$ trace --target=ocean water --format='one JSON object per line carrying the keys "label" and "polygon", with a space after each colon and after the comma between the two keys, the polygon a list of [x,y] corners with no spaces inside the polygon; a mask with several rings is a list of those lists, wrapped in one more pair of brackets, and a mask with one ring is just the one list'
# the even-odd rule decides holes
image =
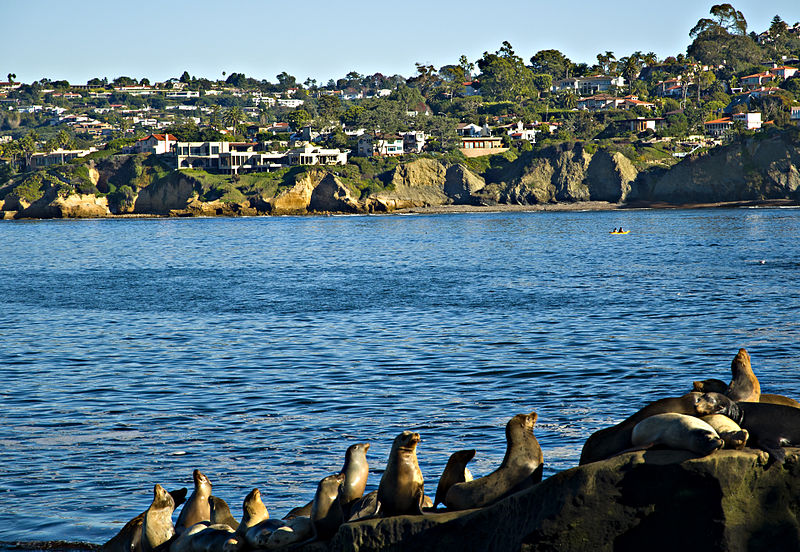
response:
{"label": "ocean water", "polygon": [[[687,393],[693,379],[728,378],[733,355],[745,346],[765,391],[800,397],[800,209],[737,209],[719,210],[499,213],[387,216],[41,221],[0,223],[0,541],[106,541],[151,502],[153,484],[191,488],[192,469],[201,468],[238,518],[246,492],[258,486],[273,518],[310,500],[321,477],[339,470],[349,443],[370,442],[368,491],[376,488],[394,436],[407,428],[421,433],[418,457],[431,496],[449,454],[463,448],[478,449],[470,468],[477,477],[491,472],[504,457],[504,424],[516,413],[538,412],[535,432],[545,455],[545,477],[577,465],[582,443],[594,430],[616,423],[652,400]],[[632,230],[625,237],[607,234],[618,225]]]}

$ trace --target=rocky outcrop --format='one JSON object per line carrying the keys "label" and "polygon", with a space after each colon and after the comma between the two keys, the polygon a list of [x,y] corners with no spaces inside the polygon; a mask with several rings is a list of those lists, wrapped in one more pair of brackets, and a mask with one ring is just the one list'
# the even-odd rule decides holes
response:
{"label": "rocky outcrop", "polygon": [[391,173],[386,190],[373,195],[373,199],[386,206],[387,210],[443,205],[457,203],[471,203],[473,194],[484,187],[485,181],[461,165],[446,166],[440,162],[432,159],[421,159],[397,166]]}
{"label": "rocky outcrop", "polygon": [[590,199],[594,201],[605,201],[615,203],[621,203],[625,201],[631,190],[631,186],[638,176],[638,172],[629,159],[619,152],[612,153],[602,150],[593,155],[586,172],[586,177]]}
{"label": "rocky outcrop", "polygon": [[800,467],[797,460],[798,449],[790,449],[789,460],[783,465],[765,466],[765,455],[746,449],[742,451],[718,451],[701,459],[687,451],[657,450],[634,452],[560,472],[539,484],[488,507],[477,510],[375,519],[343,525],[326,547],[318,545],[307,549],[336,551],[389,550],[437,551],[444,550],[528,550],[599,551],[657,549],[664,550],[740,551],[751,550],[796,550],[800,545]]}
{"label": "rocky outcrop", "polygon": [[667,170],[647,175],[638,182],[634,199],[675,203],[690,203],[776,199],[787,199],[800,200],[800,148],[783,135],[753,138],[744,142],[724,147],[715,148],[703,155],[689,157]]}
{"label": "rocky outcrop", "polygon": [[564,144],[560,146],[548,148],[536,154],[526,154],[514,161],[482,195],[486,199],[499,203],[522,204],[537,204],[561,202],[600,201],[621,202],[625,200],[637,175],[637,171],[626,157],[618,153],[611,154],[603,150],[593,155],[588,154],[581,144]]}
{"label": "rocky outcrop", "polygon": [[327,173],[314,188],[311,195],[308,207],[308,211],[321,212],[331,212],[354,213],[362,211],[362,207],[356,199],[352,197],[350,190],[334,175]]}
{"label": "rocky outcrop", "polygon": [[194,181],[177,173],[176,177],[163,180],[141,189],[134,202],[133,212],[139,214],[160,214],[165,215],[176,210],[181,211],[187,209],[190,202],[198,196]]}

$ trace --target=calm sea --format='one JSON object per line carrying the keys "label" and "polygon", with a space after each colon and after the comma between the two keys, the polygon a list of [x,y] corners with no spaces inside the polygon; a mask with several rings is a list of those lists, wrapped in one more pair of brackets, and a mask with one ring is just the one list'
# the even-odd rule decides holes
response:
{"label": "calm sea", "polygon": [[[504,456],[504,423],[516,413],[539,412],[535,433],[545,453],[545,476],[576,465],[583,441],[594,430],[617,422],[653,399],[687,393],[693,379],[726,378],[738,348],[747,347],[764,390],[800,397],[800,209],[740,209],[736,210],[572,212],[290,218],[99,220],[0,223],[0,421],[0,541],[54,539],[102,543],[151,503],[153,484],[191,488],[192,469],[201,468],[238,518],[245,494],[258,486],[274,518],[311,499],[319,479],[340,469],[348,444],[371,442],[369,490],[376,488],[394,436],[407,428],[422,433],[417,455],[431,496],[449,454],[463,448],[478,449],[470,468],[478,476],[492,471]],[[632,230],[628,236],[608,235],[618,225]]]}

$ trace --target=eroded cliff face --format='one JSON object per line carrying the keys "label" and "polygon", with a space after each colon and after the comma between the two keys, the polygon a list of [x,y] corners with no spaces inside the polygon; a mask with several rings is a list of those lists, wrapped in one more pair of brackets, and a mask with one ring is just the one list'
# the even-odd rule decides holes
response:
{"label": "eroded cliff face", "polygon": [[768,137],[752,138],[743,143],[713,149],[701,156],[688,158],[677,164],[668,171],[661,171],[646,175],[638,181],[633,199],[679,203],[738,201],[773,199],[789,199],[800,200],[800,146],[779,135]]}
{"label": "eroded cliff face", "polygon": [[637,172],[629,160],[619,153],[611,154],[603,150],[593,155],[587,153],[581,145],[565,145],[548,148],[540,152],[523,155],[512,163],[495,182],[487,186],[482,195],[486,202],[518,204],[533,204],[587,201],[591,200],[615,202],[624,202],[631,189],[631,184],[637,177]]}
{"label": "eroded cliff face", "polygon": [[191,201],[197,197],[198,193],[194,181],[177,173],[177,177],[164,180],[141,189],[135,199],[132,212],[138,214],[155,214],[168,215],[170,211],[187,209]]}
{"label": "eroded cliff face", "polygon": [[374,194],[373,198],[385,206],[389,210],[430,206],[437,206],[458,203],[472,203],[474,194],[485,186],[484,180],[462,165],[447,166],[433,159],[420,159],[397,167],[391,173],[387,190]]}

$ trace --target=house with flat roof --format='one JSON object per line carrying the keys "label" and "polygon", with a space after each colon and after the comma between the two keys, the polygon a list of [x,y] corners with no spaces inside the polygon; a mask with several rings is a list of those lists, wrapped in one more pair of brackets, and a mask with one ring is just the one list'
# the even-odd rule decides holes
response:
{"label": "house with flat roof", "polygon": [[381,157],[392,157],[399,156],[404,154],[404,142],[402,137],[396,134],[384,134],[374,135],[366,133],[360,136],[358,140],[357,151],[359,156],[366,157],[380,156]]}
{"label": "house with flat roof", "polygon": [[173,150],[175,157],[175,168],[180,169],[197,169],[228,174],[235,174],[253,172],[266,172],[287,166],[285,154],[276,152],[262,152],[257,150],[259,144],[252,142],[223,142],[178,142]]}
{"label": "house with flat roof", "polygon": [[349,152],[348,150],[330,149],[321,148],[310,144],[305,144],[303,146],[289,150],[285,155],[289,165],[346,165]]}
{"label": "house with flat roof", "polygon": [[579,77],[575,77],[560,79],[554,82],[552,87],[552,91],[557,92],[571,91],[577,94],[584,95],[592,95],[603,92],[607,92],[611,90],[615,87],[623,87],[625,83],[624,77],[618,76],[596,75],[595,76]]}
{"label": "house with flat roof", "polygon": [[85,150],[64,150],[60,148],[48,153],[32,153],[27,164],[29,170],[39,169],[45,167],[64,164],[73,159],[86,156],[98,150],[93,147]]}

